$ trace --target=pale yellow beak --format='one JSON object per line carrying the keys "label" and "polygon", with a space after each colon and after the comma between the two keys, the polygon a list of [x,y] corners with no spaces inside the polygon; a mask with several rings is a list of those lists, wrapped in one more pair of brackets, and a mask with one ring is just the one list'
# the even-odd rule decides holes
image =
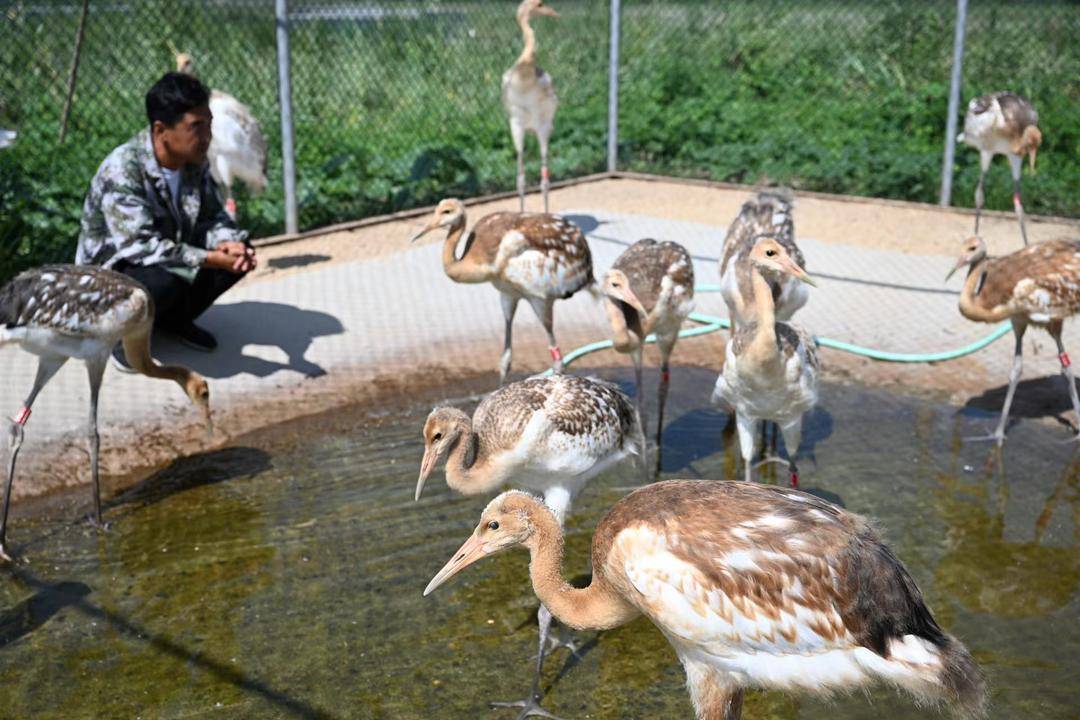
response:
{"label": "pale yellow beak", "polygon": [[207,440],[212,440],[214,436],[214,426],[212,416],[212,412],[209,404],[204,406],[204,414],[207,437]]}
{"label": "pale yellow beak", "polygon": [[539,15],[543,15],[556,18],[560,17],[557,11],[546,5],[538,7],[534,12]]}
{"label": "pale yellow beak", "polygon": [[954,273],[962,267],[967,264],[966,258],[961,257],[954,266],[945,277],[945,281],[947,281],[951,278]]}
{"label": "pale yellow beak", "polygon": [[422,460],[420,472],[415,491],[414,500],[419,501],[421,497],[426,481],[434,469],[439,458],[439,452],[434,444],[426,449]]}
{"label": "pale yellow beak", "polygon": [[429,232],[440,226],[436,223],[430,223],[427,225],[418,232],[411,237],[410,243],[415,242]]}
{"label": "pale yellow beak", "polygon": [[813,287],[817,287],[816,283],[810,277],[799,265],[789,258],[785,258],[781,263],[784,270],[789,274],[807,284]]}
{"label": "pale yellow beak", "polygon": [[426,587],[423,593],[425,597],[462,570],[488,554],[484,547],[484,543],[475,533],[465,542],[453,556],[432,579]]}

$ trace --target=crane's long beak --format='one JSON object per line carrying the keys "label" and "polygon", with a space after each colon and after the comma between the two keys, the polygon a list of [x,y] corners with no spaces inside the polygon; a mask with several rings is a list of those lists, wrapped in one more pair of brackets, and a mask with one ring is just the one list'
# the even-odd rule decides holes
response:
{"label": "crane's long beak", "polygon": [[813,287],[817,287],[816,283],[812,279],[797,263],[789,259],[785,259],[782,264],[786,272],[805,283]]}
{"label": "crane's long beak", "polygon": [[543,5],[538,8],[533,12],[540,15],[544,15],[557,18],[560,17],[558,12],[554,9],[547,5]]}
{"label": "crane's long beak", "polygon": [[966,264],[966,259],[962,257],[958,261],[945,277],[945,281],[947,281],[951,278],[954,273]]}
{"label": "crane's long beak", "polygon": [[424,449],[425,450],[415,491],[414,500],[419,501],[421,497],[426,481],[434,469],[439,457],[439,453],[434,444]]}
{"label": "crane's long beak", "polygon": [[214,427],[211,408],[208,403],[204,408],[204,414],[207,437],[207,441],[213,440],[214,436]]}
{"label": "crane's long beak", "polygon": [[453,556],[433,578],[426,587],[423,593],[425,597],[466,567],[487,555],[483,541],[475,534],[467,540]]}
{"label": "crane's long beak", "polygon": [[411,237],[410,243],[415,242],[429,232],[439,226],[438,224],[428,224],[418,232]]}

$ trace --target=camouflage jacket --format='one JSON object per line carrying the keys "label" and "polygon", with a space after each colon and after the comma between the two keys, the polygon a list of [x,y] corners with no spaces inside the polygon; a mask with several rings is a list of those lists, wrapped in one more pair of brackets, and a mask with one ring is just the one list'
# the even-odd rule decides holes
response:
{"label": "camouflage jacket", "polygon": [[238,228],[224,210],[219,191],[212,179],[208,166],[187,166],[183,169],[179,208],[174,207],[171,193],[154,153],[149,129],[145,129],[116,149],[103,161],[93,179],[85,199],[75,263],[98,265],[109,268],[122,260],[136,265],[159,265],[191,282],[209,251],[224,241],[246,241],[249,233]]}

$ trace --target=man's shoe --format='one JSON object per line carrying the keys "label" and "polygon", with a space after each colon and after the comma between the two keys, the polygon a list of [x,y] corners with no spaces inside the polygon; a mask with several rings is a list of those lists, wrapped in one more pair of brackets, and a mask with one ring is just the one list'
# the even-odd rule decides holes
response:
{"label": "man's shoe", "polygon": [[183,344],[196,350],[204,352],[210,352],[216,349],[218,345],[215,337],[209,332],[199,327],[192,323],[186,325],[178,328],[167,328],[167,331]]}
{"label": "man's shoe", "polygon": [[113,366],[119,371],[124,373],[133,374],[137,372],[127,361],[123,348],[122,343],[118,343],[111,354],[111,361]]}

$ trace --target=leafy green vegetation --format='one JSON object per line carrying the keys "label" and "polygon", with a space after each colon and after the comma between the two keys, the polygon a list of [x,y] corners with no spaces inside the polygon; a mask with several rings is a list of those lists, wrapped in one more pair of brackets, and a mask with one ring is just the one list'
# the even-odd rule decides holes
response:
{"label": "leafy green vegetation", "polygon": [[[802,189],[926,201],[937,201],[953,40],[953,2],[922,0],[884,2],[747,0],[662,2],[624,1],[619,160],[628,169],[739,182],[781,182]],[[301,227],[305,228],[514,186],[514,155],[499,98],[500,76],[521,50],[513,2],[337,3],[291,1],[293,93]],[[6,8],[0,30],[0,126],[19,129],[18,143],[0,153],[0,280],[27,266],[72,258],[83,197],[95,168],[109,151],[142,127],[144,90],[172,64],[166,40],[194,56],[206,84],[234,94],[254,109],[271,144],[270,188],[259,198],[238,193],[241,221],[258,236],[281,232],[283,215],[274,25],[270,3],[244,0],[91,4],[69,133],[62,145],[57,139],[79,3],[43,0]],[[1034,213],[1080,216],[1080,129],[1080,7],[1073,2],[973,2],[966,44],[963,103],[975,95],[1008,87],[1036,103],[1045,137],[1037,173],[1024,176],[1025,206]],[[551,0],[563,17],[536,20],[540,63],[553,75],[561,101],[550,159],[555,180],[598,171],[606,167],[608,3],[583,0]],[[977,152],[962,146],[958,148],[953,203],[971,206],[978,169]],[[987,181],[987,206],[1009,209],[1011,184],[1005,162],[997,160]],[[530,139],[527,169],[531,184],[538,181],[538,151]]]}

